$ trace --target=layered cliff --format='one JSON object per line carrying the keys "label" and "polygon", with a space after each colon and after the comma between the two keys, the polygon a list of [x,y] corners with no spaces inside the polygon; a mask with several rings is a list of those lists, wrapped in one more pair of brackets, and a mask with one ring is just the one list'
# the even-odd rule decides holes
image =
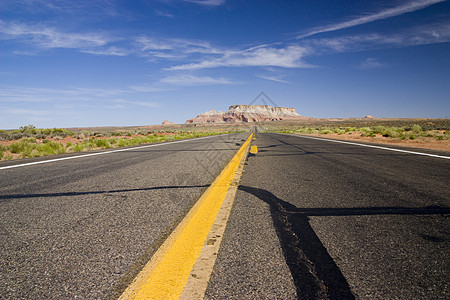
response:
{"label": "layered cliff", "polygon": [[283,120],[302,119],[307,119],[296,112],[295,108],[273,107],[266,105],[233,105],[225,112],[212,110],[199,115],[197,117],[187,120],[185,124],[198,123],[223,123],[246,122],[257,122]]}

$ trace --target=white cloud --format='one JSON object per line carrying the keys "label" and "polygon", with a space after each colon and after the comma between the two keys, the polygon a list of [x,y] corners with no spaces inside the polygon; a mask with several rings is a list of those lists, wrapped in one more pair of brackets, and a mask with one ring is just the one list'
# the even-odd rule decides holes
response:
{"label": "white cloud", "polygon": [[433,24],[411,28],[406,30],[402,30],[389,34],[369,33],[357,35],[340,36],[332,38],[326,38],[305,40],[301,43],[304,47],[308,48],[311,55],[318,55],[337,52],[349,52],[389,48],[398,48],[431,44],[450,42],[450,23],[446,24]]}
{"label": "white cloud", "polygon": [[172,18],[176,17],[172,14],[160,11],[161,10],[155,10],[155,13],[159,16],[171,18]]}
{"label": "white cloud", "polygon": [[228,52],[220,58],[216,59],[202,61],[198,63],[193,63],[176,66],[167,69],[169,70],[184,70],[210,68],[221,67],[238,67],[261,66],[266,66],[292,68],[310,67],[300,60],[307,54],[306,48],[295,45],[292,46],[288,46],[284,48],[276,48],[261,46],[263,47],[255,47],[239,52]]}
{"label": "white cloud", "polygon": [[151,93],[156,92],[167,91],[168,89],[158,87],[154,85],[150,84],[143,84],[139,85],[133,85],[128,87],[131,91],[138,92]]}
{"label": "white cloud", "polygon": [[365,70],[372,69],[376,69],[386,67],[386,64],[384,64],[378,61],[377,59],[373,58],[367,58],[367,59],[360,63],[357,67],[357,68]]}
{"label": "white cloud", "polygon": [[120,15],[116,6],[116,1],[112,1],[108,0],[104,1],[84,1],[62,0],[53,1],[51,0],[16,0],[12,1],[4,1],[0,2],[0,9],[4,11],[18,11],[23,10],[35,14],[44,13],[46,14],[50,12],[61,14],[84,15],[89,14],[96,15],[116,16]]}
{"label": "white cloud", "polygon": [[103,88],[68,88],[64,89],[23,87],[19,86],[12,86],[0,85],[0,103],[54,103],[55,105],[64,103],[66,104],[72,102],[81,102],[79,101],[87,102],[110,101],[111,98],[131,94],[137,91],[132,88],[115,89]]}
{"label": "white cloud", "polygon": [[122,99],[118,99],[113,101],[116,105],[122,108],[130,105],[146,107],[151,108],[155,108],[160,107],[160,104],[156,102],[146,101],[133,101]]}
{"label": "white cloud", "polygon": [[20,109],[7,109],[6,111],[8,114],[23,115],[39,116],[50,115],[55,112],[52,111],[42,110]]}
{"label": "white cloud", "polygon": [[112,46],[104,49],[93,50],[95,49],[87,50],[81,50],[81,52],[86,53],[98,55],[117,56],[126,56],[133,52],[126,49],[122,49],[114,46]]}
{"label": "white cloud", "polygon": [[225,0],[184,0],[182,1],[198,4],[208,6],[219,6],[225,3],[227,1]]}
{"label": "white cloud", "polygon": [[335,24],[314,29],[306,33],[297,36],[298,39],[300,39],[321,33],[329,32],[339,30],[356,26],[368,23],[401,15],[415,11],[420,10],[429,6],[437,3],[447,1],[445,0],[422,0],[420,1],[411,1],[396,7],[384,10],[379,12],[364,16],[340,23]]}
{"label": "white cloud", "polygon": [[263,79],[276,82],[288,84],[290,84],[292,83],[283,79],[279,76],[275,76],[261,75],[255,75],[258,77],[262,79]]}
{"label": "white cloud", "polygon": [[113,41],[113,39],[98,33],[69,33],[61,32],[54,28],[37,25],[34,26],[20,23],[8,23],[0,21],[0,39],[11,39],[18,40],[25,43],[30,43],[42,48],[63,48],[86,49],[93,47],[103,46]]}
{"label": "white cloud", "polygon": [[232,84],[234,83],[224,78],[214,78],[206,76],[202,76],[184,75],[177,75],[175,76],[169,76],[164,78],[160,80],[160,83],[162,83],[174,85],[193,86],[202,85],[213,85],[228,84]]}
{"label": "white cloud", "polygon": [[178,57],[185,57],[189,55],[196,54],[222,54],[226,51],[211,46],[209,42],[172,38],[174,39],[160,39],[152,37],[145,36],[141,36],[136,39],[136,42],[140,48],[142,52],[147,52],[152,55],[160,57]]}

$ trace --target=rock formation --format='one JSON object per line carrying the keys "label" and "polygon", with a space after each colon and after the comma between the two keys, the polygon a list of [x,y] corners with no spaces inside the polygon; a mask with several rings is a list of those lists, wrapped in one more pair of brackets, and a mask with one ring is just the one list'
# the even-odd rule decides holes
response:
{"label": "rock formation", "polygon": [[199,115],[197,117],[187,120],[185,124],[198,123],[223,123],[246,122],[258,122],[269,121],[284,120],[305,119],[309,119],[298,114],[297,115],[295,108],[273,107],[266,105],[233,105],[225,112],[212,110]]}
{"label": "rock formation", "polygon": [[169,120],[164,120],[161,125],[169,125],[176,124],[176,123],[168,121]]}

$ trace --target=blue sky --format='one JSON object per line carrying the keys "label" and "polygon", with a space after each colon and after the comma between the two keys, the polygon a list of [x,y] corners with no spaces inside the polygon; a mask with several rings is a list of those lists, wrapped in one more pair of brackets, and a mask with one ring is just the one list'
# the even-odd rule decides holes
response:
{"label": "blue sky", "polygon": [[263,90],[278,106],[295,107],[301,115],[312,117],[363,117],[367,115],[382,117],[418,117],[449,118],[450,112],[450,3],[444,0],[405,0],[347,1],[313,0],[284,1],[204,0],[102,0],[14,0],[0,2],[0,128],[9,129],[31,124],[40,127],[122,126],[159,124],[166,119],[179,123],[211,109],[224,110],[235,104],[249,104]]}

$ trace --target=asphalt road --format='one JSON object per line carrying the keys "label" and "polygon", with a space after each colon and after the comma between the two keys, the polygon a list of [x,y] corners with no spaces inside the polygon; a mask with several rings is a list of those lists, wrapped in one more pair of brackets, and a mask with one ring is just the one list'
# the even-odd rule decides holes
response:
{"label": "asphalt road", "polygon": [[276,134],[257,134],[253,144],[258,146],[259,152],[248,159],[214,270],[206,294],[206,299],[354,299],[450,299],[450,160],[310,139],[305,137]]}
{"label": "asphalt road", "polygon": [[[93,299],[116,298],[158,248],[206,188],[215,178],[244,142],[249,134],[233,134],[159,145],[127,151],[0,170],[0,299]],[[1,162],[0,167],[25,163],[51,159],[44,157],[15,161]],[[72,154],[59,156],[63,158],[78,155]]]}
{"label": "asphalt road", "polygon": [[[206,299],[353,299],[449,299],[450,241],[450,160],[328,142],[296,136],[257,133],[254,143],[260,151],[248,159],[214,270],[206,294]],[[120,152],[1,170],[5,166],[49,159],[41,158],[0,162],[0,299],[93,299],[116,298],[153,254],[201,194],[229,161],[249,134],[236,134],[166,144]]]}

